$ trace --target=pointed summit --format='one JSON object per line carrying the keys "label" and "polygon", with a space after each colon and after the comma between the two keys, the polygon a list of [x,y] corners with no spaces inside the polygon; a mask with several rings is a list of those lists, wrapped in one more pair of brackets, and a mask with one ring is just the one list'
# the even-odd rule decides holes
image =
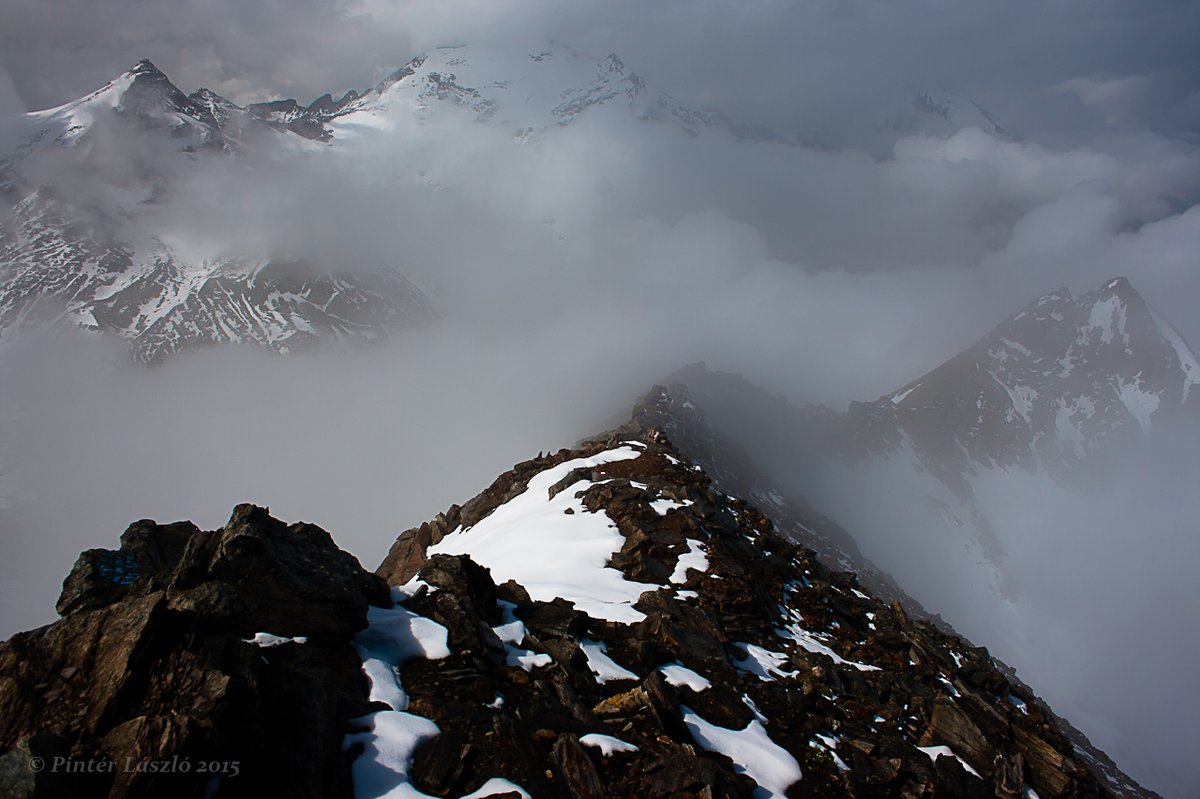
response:
{"label": "pointed summit", "polygon": [[1116,277],[1077,297],[1062,289],[1032,302],[972,346],[912,383],[889,395],[857,407],[874,440],[896,442],[905,434],[930,462],[947,465],[952,476],[983,464],[1021,465],[1032,471],[1043,468],[1062,478],[1100,451],[1118,451],[1122,444],[1149,434],[1160,419],[1196,417],[1197,408],[1190,390],[1200,376],[1196,356],[1175,330],[1152,310],[1126,277]]}
{"label": "pointed summit", "polygon": [[1137,305],[1145,305],[1145,301],[1125,276],[1118,276],[1108,281],[1099,289],[1095,292],[1095,296],[1104,297],[1115,297],[1125,303],[1133,303]]}
{"label": "pointed summit", "polygon": [[135,76],[143,74],[158,77],[166,78],[166,75],[148,58],[142,58],[126,73]]}
{"label": "pointed summit", "polygon": [[159,69],[148,59],[141,59],[124,77],[133,79],[121,94],[119,109],[128,113],[146,116],[157,116],[164,112],[188,112],[188,97]]}

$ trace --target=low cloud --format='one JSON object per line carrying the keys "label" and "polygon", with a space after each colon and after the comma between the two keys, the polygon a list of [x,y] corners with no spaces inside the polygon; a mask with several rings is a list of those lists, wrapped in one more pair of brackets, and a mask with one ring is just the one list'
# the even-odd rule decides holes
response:
{"label": "low cloud", "polygon": [[[836,407],[890,392],[951,356],[1031,299],[1064,285],[1082,292],[1122,273],[1194,343],[1200,339],[1192,298],[1200,295],[1200,152],[1197,148],[1196,9],[1185,3],[1152,15],[1135,3],[845,2],[729,4],[408,3],[107,5],[9,2],[0,21],[0,64],[10,71],[23,108],[50,105],[83,93],[148,54],[187,91],[204,84],[239,101],[365,87],[416,52],[446,42],[559,38],[598,57],[614,50],[653,86],[808,145],[740,142],[591,114],[518,145],[512,131],[445,108],[424,124],[402,117],[393,131],[328,147],[270,133],[248,143],[242,155],[182,159],[115,131],[80,161],[33,164],[38,177],[101,203],[112,181],[133,174],[171,177],[158,203],[131,211],[121,235],[157,237],[189,258],[301,258],[344,271],[394,265],[429,291],[446,313],[441,323],[361,355],[283,357],[226,349],[182,356],[153,371],[126,367],[119,345],[85,336],[27,337],[0,351],[4,508],[2,633],[49,620],[56,587],[80,548],[114,545],[124,525],[141,516],[218,526],[236,502],[267,503],[280,518],[317,521],[372,568],[399,531],[475,494],[512,463],[620,422],[649,384],[683,363],[703,359],[791,397]],[[1094,526],[1107,546],[1087,549],[1078,574],[1041,574],[1030,556],[1025,582],[1083,587],[1097,574],[1143,580],[1113,616],[1125,629],[1170,603],[1170,582],[1153,579],[1154,565],[1188,551],[1183,530],[1197,515],[1173,483],[1142,487],[1133,463],[1126,487],[1084,513],[1046,504],[1044,516],[1082,548]],[[1101,625],[1075,627],[1083,611],[1030,591],[1028,613],[1045,613],[1043,647],[1057,634],[1077,644],[1041,672],[1056,686],[1085,669],[1096,693],[1131,667],[1127,658],[1100,665]],[[885,127],[919,90],[951,89],[987,107],[1009,135],[970,128],[933,137]],[[1195,787],[1153,759],[1153,748],[1185,729],[1160,696],[1151,703],[1163,736],[1120,743],[1136,776],[1178,793]],[[1163,498],[1159,545],[1133,560],[1123,548],[1126,500],[1143,489]],[[1140,649],[1178,656],[1171,626],[1140,625],[1134,636]],[[1123,736],[1077,702],[1065,709],[1115,741]],[[0,110],[17,105],[0,80]]]}

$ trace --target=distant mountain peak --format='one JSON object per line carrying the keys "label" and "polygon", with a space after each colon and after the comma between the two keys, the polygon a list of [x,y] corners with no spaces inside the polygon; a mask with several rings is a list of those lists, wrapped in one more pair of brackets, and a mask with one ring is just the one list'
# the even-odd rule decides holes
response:
{"label": "distant mountain peak", "polygon": [[1191,389],[1200,378],[1196,355],[1173,327],[1153,311],[1126,277],[1113,277],[1097,289],[1075,297],[1062,288],[1033,301],[993,329],[983,339],[921,377],[872,403],[855,403],[852,408],[857,434],[873,448],[891,449],[907,439],[928,459],[954,474],[975,464],[1020,465],[1032,470],[1044,468],[1061,478],[1091,459],[1093,455],[1148,436],[1162,420],[1200,420],[1200,405]]}
{"label": "distant mountain peak", "polygon": [[139,75],[144,74],[156,77],[166,78],[165,73],[158,68],[149,58],[142,58],[126,73],[132,75]]}

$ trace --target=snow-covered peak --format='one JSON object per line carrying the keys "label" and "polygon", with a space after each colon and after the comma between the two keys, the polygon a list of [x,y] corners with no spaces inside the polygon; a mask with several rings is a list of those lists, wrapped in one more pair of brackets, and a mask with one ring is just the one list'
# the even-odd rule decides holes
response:
{"label": "snow-covered peak", "polygon": [[[178,150],[191,151],[204,147],[227,148],[242,128],[242,109],[209,90],[202,89],[190,96],[186,95],[159,69],[148,59],[143,59],[127,71],[95,91],[60,106],[24,114],[27,135],[14,155],[19,158],[48,146],[76,146],[88,140],[99,126],[132,122],[140,130],[158,130],[168,134]],[[235,122],[227,136],[226,126]]]}
{"label": "snow-covered peak", "polygon": [[409,61],[371,91],[347,105],[330,124],[334,138],[362,127],[387,127],[387,118],[394,114],[426,116],[451,106],[469,112],[475,119],[507,127],[519,138],[527,138],[552,127],[569,125],[583,115],[614,111],[640,121],[669,123],[695,136],[704,128],[734,128],[718,111],[689,109],[670,96],[649,87],[643,78],[628,68],[616,54],[599,57],[585,54],[562,43],[552,42],[544,46],[526,47],[463,44],[436,48]]}
{"label": "snow-covered peak", "polygon": [[867,438],[896,442],[901,431],[934,462],[1044,466],[1060,474],[1088,460],[1093,453],[1151,433],[1159,422],[1169,418],[1198,420],[1200,412],[1193,386],[1200,381],[1200,367],[1195,354],[1169,323],[1153,311],[1126,278],[1118,277],[1077,298],[1064,288],[1033,301],[972,346],[928,374],[873,403],[856,404],[852,414],[877,434]]}

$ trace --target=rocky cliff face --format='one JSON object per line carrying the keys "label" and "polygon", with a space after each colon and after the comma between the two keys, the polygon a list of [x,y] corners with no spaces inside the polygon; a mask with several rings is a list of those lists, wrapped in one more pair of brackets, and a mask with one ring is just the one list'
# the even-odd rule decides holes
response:
{"label": "rocky cliff face", "polygon": [[204,533],[187,522],[161,526],[150,521],[135,522],[122,536],[120,549],[83,552],[65,584],[58,606],[62,621],[18,636],[0,645],[0,790],[5,797],[352,796],[347,759],[341,750],[346,721],[367,711],[368,701],[353,639],[367,624],[368,605],[390,603],[386,585],[334,545],[327,532],[308,524],[283,525],[259,507],[238,506],[224,529]]}
{"label": "rocky cliff face", "polygon": [[[17,636],[0,647],[0,785],[12,796],[379,796],[393,790],[429,796],[643,797],[854,796],[1106,796],[1045,705],[976,646],[865,591],[854,574],[824,567],[812,550],[784,538],[756,507],[723,492],[658,429],[635,422],[587,444],[519,464],[477,497],[400,536],[375,576],[365,571],[318,527],[278,522],[262,509],[241,505],[222,531],[138,521],[124,533],[119,551],[86,551],[64,584],[57,624]],[[136,763],[181,763],[192,770],[138,771]],[[113,763],[112,771],[67,773],[71,764]]]}

